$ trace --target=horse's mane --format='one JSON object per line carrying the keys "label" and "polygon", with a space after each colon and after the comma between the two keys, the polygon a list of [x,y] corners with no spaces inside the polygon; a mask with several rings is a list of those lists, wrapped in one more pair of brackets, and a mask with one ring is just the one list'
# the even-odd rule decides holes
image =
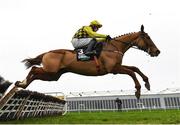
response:
{"label": "horse's mane", "polygon": [[115,37],[112,39],[120,38],[130,35],[134,34],[135,33],[137,32],[129,32],[131,33],[126,33]]}

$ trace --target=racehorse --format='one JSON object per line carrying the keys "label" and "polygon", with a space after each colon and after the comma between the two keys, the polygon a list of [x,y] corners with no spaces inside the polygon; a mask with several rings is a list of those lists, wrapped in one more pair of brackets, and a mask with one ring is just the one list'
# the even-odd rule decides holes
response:
{"label": "racehorse", "polygon": [[[160,51],[153,42],[150,37],[145,31],[144,33],[144,27],[145,26],[141,25],[141,30],[137,32],[122,35],[114,38],[110,41],[105,44],[103,44],[103,48],[99,58],[97,58],[96,62],[98,61],[99,66],[99,70],[97,70],[97,65],[94,60],[86,61],[77,61],[77,55],[76,51],[70,50],[61,49],[57,50],[54,50],[41,54],[34,58],[25,59],[24,61],[27,67],[28,68],[32,67],[30,71],[25,80],[21,81],[23,82],[18,81],[14,84],[19,87],[25,88],[34,80],[53,81],[57,81],[63,73],[70,72],[83,75],[90,76],[101,76],[109,73],[116,74],[126,74],[130,76],[131,76],[134,81],[136,90],[135,95],[138,99],[140,98],[141,86],[135,74],[135,72],[139,74],[142,78],[145,83],[145,87],[149,90],[150,90],[150,86],[149,82],[148,77],[141,72],[138,68],[134,66],[130,66],[122,65],[122,61],[124,54],[129,48],[134,47],[135,47],[146,52],[152,57],[158,56],[160,53]],[[39,67],[33,66],[35,65],[39,65],[41,64],[43,65]]]}

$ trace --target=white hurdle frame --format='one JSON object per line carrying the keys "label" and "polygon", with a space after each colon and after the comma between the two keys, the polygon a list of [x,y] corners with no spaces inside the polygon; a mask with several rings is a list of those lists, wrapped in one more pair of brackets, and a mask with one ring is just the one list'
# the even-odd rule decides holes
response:
{"label": "white hurdle frame", "polygon": [[39,117],[43,116],[52,115],[65,115],[67,111],[66,101],[55,97],[54,96],[46,95],[41,93],[24,90],[20,90],[16,89],[13,88],[12,90],[0,99],[0,120],[20,119],[31,117],[35,117],[39,116]]}

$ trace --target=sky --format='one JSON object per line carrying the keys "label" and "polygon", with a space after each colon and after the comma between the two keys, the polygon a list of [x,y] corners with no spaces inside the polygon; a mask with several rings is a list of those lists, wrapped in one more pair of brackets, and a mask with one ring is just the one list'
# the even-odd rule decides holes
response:
{"label": "sky", "polygon": [[[139,31],[142,23],[145,28],[145,30],[149,35],[161,52],[158,57],[151,57],[146,53],[140,50],[130,49],[125,53],[123,60],[123,64],[138,67],[142,72],[148,76],[151,86],[151,90],[162,90],[168,88],[180,88],[180,52],[179,48],[180,44],[180,40],[179,36],[180,32],[180,13],[179,15],[180,10],[178,0],[100,0],[0,0],[0,75],[12,82],[24,79],[28,73],[30,69],[26,70],[25,66],[21,61],[26,58],[30,57],[34,57],[46,51],[57,49],[73,49],[71,42],[72,37],[77,30],[82,26],[87,25],[93,20],[97,20],[103,24],[103,27],[97,32],[100,33],[107,34],[114,37],[127,33]],[[71,73],[65,73],[58,81],[48,82],[38,80],[31,83],[27,89],[40,92],[62,92],[67,93],[72,92],[95,91],[122,90],[134,90],[134,83],[130,76],[120,74],[116,75],[109,74],[104,76],[91,77],[83,76]],[[137,77],[141,84],[143,89],[145,90],[144,83],[138,74]]]}

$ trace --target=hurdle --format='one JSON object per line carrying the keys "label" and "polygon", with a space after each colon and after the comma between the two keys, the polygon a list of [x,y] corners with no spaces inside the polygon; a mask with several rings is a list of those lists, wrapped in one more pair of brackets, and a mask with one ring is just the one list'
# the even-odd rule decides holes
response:
{"label": "hurdle", "polygon": [[7,120],[18,119],[22,119],[30,117],[40,117],[44,116],[61,115],[65,115],[67,109],[66,108],[66,101],[53,96],[47,95],[40,93],[27,90],[19,89],[18,87],[14,86],[7,94],[0,99],[0,120]]}

